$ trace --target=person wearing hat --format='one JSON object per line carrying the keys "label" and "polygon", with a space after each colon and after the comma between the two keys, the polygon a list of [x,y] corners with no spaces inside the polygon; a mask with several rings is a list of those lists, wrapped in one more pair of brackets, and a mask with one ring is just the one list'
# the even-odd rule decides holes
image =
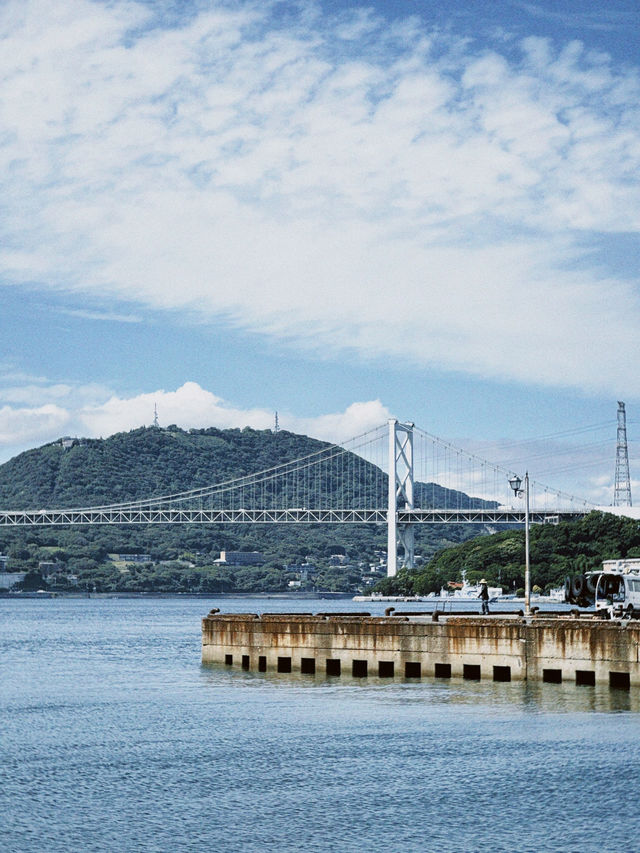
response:
{"label": "person wearing hat", "polygon": [[482,605],[482,615],[489,615],[489,597],[487,581],[484,578],[480,580],[480,592],[478,597],[481,599]]}

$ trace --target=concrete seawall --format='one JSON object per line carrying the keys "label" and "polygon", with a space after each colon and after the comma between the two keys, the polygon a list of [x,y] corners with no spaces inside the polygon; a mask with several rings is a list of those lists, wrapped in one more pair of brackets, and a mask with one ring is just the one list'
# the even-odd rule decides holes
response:
{"label": "concrete seawall", "polygon": [[491,616],[442,616],[436,621],[429,615],[376,617],[352,615],[268,614],[211,614],[202,621],[202,663],[213,663],[258,671],[297,672],[335,676],[406,678],[460,678],[502,681],[521,680],[591,684],[601,681],[622,689],[640,685],[640,621],[611,622],[578,617],[530,618]]}

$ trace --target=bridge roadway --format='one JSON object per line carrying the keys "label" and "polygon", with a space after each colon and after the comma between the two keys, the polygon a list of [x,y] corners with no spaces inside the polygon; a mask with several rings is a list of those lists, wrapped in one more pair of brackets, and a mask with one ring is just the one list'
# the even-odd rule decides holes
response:
{"label": "bridge roadway", "polygon": [[[23,511],[0,511],[0,527],[136,524],[229,524],[243,523],[258,524],[280,523],[325,524],[361,523],[388,524],[387,509],[233,509],[208,509],[134,505],[135,506]],[[503,507],[493,509],[413,509],[397,510],[396,524],[524,524],[525,510]],[[530,510],[530,524],[556,523],[561,520],[571,520],[586,515],[590,509],[580,510]]]}

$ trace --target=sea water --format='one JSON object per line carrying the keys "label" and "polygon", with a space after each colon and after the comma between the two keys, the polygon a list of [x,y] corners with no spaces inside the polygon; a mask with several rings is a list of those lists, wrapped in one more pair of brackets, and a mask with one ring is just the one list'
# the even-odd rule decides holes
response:
{"label": "sea water", "polygon": [[[640,703],[636,689],[622,691],[596,686],[422,680],[417,682],[258,673],[200,664],[200,620],[213,605],[233,612],[362,610],[351,602],[218,599],[212,598],[79,598],[0,600],[0,850],[7,853],[215,851],[221,853],[272,851],[395,853],[420,851],[640,851]],[[383,612],[384,605],[366,605],[371,612]]]}

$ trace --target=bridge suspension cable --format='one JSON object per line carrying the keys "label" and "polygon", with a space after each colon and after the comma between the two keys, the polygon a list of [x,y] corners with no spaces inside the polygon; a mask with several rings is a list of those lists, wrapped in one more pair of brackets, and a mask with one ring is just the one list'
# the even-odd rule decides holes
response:
{"label": "bridge suspension cable", "polygon": [[[70,524],[240,523],[383,523],[394,526],[410,552],[412,548],[411,525],[427,523],[518,523],[522,510],[512,506],[513,498],[507,479],[515,473],[413,426],[392,421],[401,440],[389,443],[389,424],[385,424],[338,445],[323,445],[313,452],[278,465],[204,487],[107,505],[55,509],[0,512],[0,526]],[[544,520],[560,513],[584,514],[591,505],[531,480],[533,520]],[[395,489],[387,472],[394,469]],[[405,467],[399,477],[398,465]]]}
{"label": "bridge suspension cable", "polygon": [[[516,472],[504,465],[493,463],[478,455],[462,449],[420,428],[414,428],[414,479],[421,484],[416,501],[446,509],[464,509],[489,505],[494,507],[511,505],[514,496],[507,480]],[[553,508],[557,510],[576,511],[593,507],[593,503],[531,479],[530,484],[532,505],[539,509]]]}

